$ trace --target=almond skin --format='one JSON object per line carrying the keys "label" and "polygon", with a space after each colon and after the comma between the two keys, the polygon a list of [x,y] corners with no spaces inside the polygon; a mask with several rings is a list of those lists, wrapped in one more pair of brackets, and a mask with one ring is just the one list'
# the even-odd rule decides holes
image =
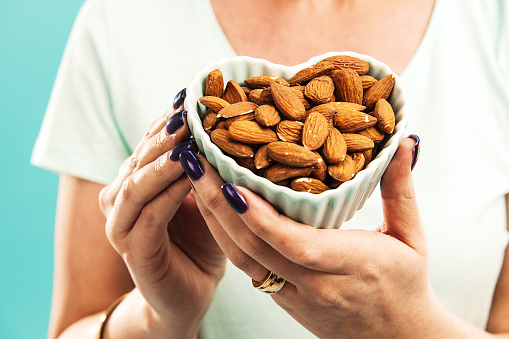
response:
{"label": "almond skin", "polygon": [[270,105],[260,105],[255,111],[255,118],[258,123],[264,126],[269,127],[276,126],[281,120],[281,118],[274,106]]}
{"label": "almond skin", "polygon": [[347,152],[347,147],[346,142],[343,136],[340,131],[335,128],[329,130],[329,134],[325,142],[322,150],[322,154],[325,161],[329,164],[337,164],[344,160]]}
{"label": "almond skin", "polygon": [[316,112],[311,114],[305,119],[302,135],[302,143],[304,147],[310,150],[315,150],[321,147],[324,143],[328,135],[329,131],[329,126],[327,120],[324,115]]}
{"label": "almond skin", "polygon": [[321,181],[317,179],[306,177],[300,177],[302,178],[297,178],[292,181],[290,185],[291,188],[296,191],[305,192],[316,194],[322,193],[328,190],[328,186]]}
{"label": "almond skin", "polygon": [[279,77],[265,76],[253,76],[255,77],[247,78],[244,82],[250,87],[255,89],[258,88],[264,89],[263,88],[269,87],[271,82],[275,82],[281,84],[285,86],[290,86],[290,85],[286,80]]}
{"label": "almond skin", "polygon": [[345,140],[347,146],[347,150],[349,153],[362,152],[373,148],[374,146],[374,142],[369,138],[365,136],[359,134],[351,133],[344,133],[343,136]]}
{"label": "almond skin", "polygon": [[306,111],[304,106],[298,95],[296,90],[293,90],[289,87],[279,84],[273,81],[270,86],[272,97],[277,108],[279,112],[289,119],[292,120],[299,120],[303,119],[306,115]]}
{"label": "almond skin", "polygon": [[353,153],[351,156],[352,159],[354,163],[355,171],[354,169],[355,174],[356,174],[364,168],[365,160],[363,153]]}
{"label": "almond skin", "polygon": [[316,77],[320,76],[325,75],[331,71],[335,68],[334,62],[328,61],[322,60],[322,61],[301,70],[296,73],[288,82],[293,85],[293,84],[304,83]]}
{"label": "almond skin", "polygon": [[251,121],[255,120],[255,114],[253,113],[247,113],[249,114],[245,114],[230,118],[224,120],[226,129],[229,129],[231,125],[235,122],[240,121]]}
{"label": "almond skin", "polygon": [[321,157],[315,153],[309,150],[302,146],[292,143],[277,141],[268,144],[267,151],[268,156],[275,161],[289,166],[298,167],[306,167],[313,166],[324,160]]}
{"label": "almond skin", "polygon": [[374,116],[378,119],[377,126],[378,128],[385,133],[389,134],[393,132],[395,127],[395,115],[391,105],[384,99],[381,99],[376,103],[374,111]]}
{"label": "almond skin", "polygon": [[[322,157],[322,160],[317,164],[313,166],[313,170],[310,174],[309,176],[316,179],[320,180],[323,182],[326,180],[327,176],[327,165],[325,161],[324,162]],[[315,153],[319,155],[319,153],[315,151]]]}
{"label": "almond skin", "polygon": [[376,126],[369,127],[365,129],[356,132],[359,134],[367,137],[371,139],[375,143],[377,143],[382,142],[385,136],[385,133],[379,130]]}
{"label": "almond skin", "polygon": [[306,98],[310,99],[313,103],[317,104],[321,104],[329,102],[330,98],[334,93],[334,89],[335,89],[333,80],[328,76],[321,76],[311,80],[304,88],[304,94]]}
{"label": "almond skin", "polygon": [[254,153],[253,149],[249,146],[230,139],[228,135],[228,131],[225,129],[214,129],[211,134],[211,138],[212,142],[218,146],[221,150],[235,157],[243,158],[246,157],[253,157]]}
{"label": "almond skin", "polygon": [[331,73],[332,78],[334,81],[336,99],[342,102],[349,102],[357,104],[362,105],[363,95],[363,91],[362,82],[358,74],[353,70],[349,68],[335,71]]}
{"label": "almond skin", "polygon": [[251,113],[255,111],[258,106],[254,103],[247,101],[243,102],[241,102],[235,103],[225,107],[219,111],[218,110],[218,115],[224,118],[230,118],[245,114]]}
{"label": "almond skin", "polygon": [[355,163],[349,155],[346,155],[345,159],[341,163],[334,165],[330,165],[328,168],[328,172],[331,177],[332,178],[337,181],[344,182],[351,180],[355,175]]}
{"label": "almond skin", "polygon": [[278,137],[280,141],[290,142],[300,144],[302,144],[302,136],[304,124],[302,122],[298,121],[287,120],[283,120],[278,124],[276,128],[276,132]]}
{"label": "almond skin", "polygon": [[204,96],[199,99],[200,103],[210,109],[214,112],[217,113],[223,109],[229,106],[231,104],[224,100],[219,97],[213,96]]}
{"label": "almond skin", "polygon": [[367,75],[361,75],[360,77],[362,84],[363,90],[365,91],[372,87],[378,80],[371,76]]}
{"label": "almond skin", "polygon": [[339,69],[353,69],[357,74],[361,75],[366,74],[369,70],[369,64],[365,61],[359,58],[351,56],[345,55],[339,55],[335,56],[332,56],[324,59],[323,62],[331,62],[334,66],[334,68]]}
{"label": "almond skin", "polygon": [[213,96],[221,98],[223,94],[224,83],[223,76],[222,72],[218,69],[214,69],[213,71],[209,72],[209,73],[206,80],[205,91],[205,96]]}
{"label": "almond skin", "polygon": [[261,126],[261,125],[254,121],[237,121],[232,123],[228,129],[228,134],[231,140],[235,140],[239,142],[250,144],[261,144],[270,143],[278,140],[276,133],[269,128]]}
{"label": "almond skin", "polygon": [[268,168],[273,162],[273,160],[269,157],[267,153],[267,149],[268,145],[262,145],[256,152],[254,158],[254,164],[256,169],[261,169]]}
{"label": "almond skin", "polygon": [[373,110],[378,100],[383,99],[387,99],[392,91],[395,82],[395,78],[394,74],[389,74],[377,82],[364,94],[363,105],[366,106],[366,110],[369,112]]}
{"label": "almond skin", "polygon": [[374,117],[365,113],[352,110],[341,109],[337,111],[334,117],[334,125],[343,133],[349,133],[358,131],[373,126],[377,123],[377,119]]}
{"label": "almond skin", "polygon": [[297,167],[289,166],[281,163],[277,163],[272,166],[268,168],[264,171],[264,176],[269,180],[273,182],[281,182],[288,179],[299,177],[304,177],[309,175],[312,171],[312,167]]}
{"label": "almond skin", "polygon": [[216,126],[220,121],[221,120],[216,113],[209,108],[207,110],[203,120],[203,126],[205,130],[210,130],[216,127]]}
{"label": "almond skin", "polygon": [[233,80],[229,80],[227,84],[224,92],[222,98],[226,101],[232,104],[239,102],[247,101],[247,96],[246,94],[239,84]]}

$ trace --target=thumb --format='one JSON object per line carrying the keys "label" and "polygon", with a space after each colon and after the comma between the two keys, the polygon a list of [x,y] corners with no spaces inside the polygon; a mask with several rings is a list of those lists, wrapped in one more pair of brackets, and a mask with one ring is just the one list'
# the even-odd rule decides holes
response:
{"label": "thumb", "polygon": [[420,218],[413,183],[411,172],[419,151],[419,138],[413,135],[408,138],[404,138],[381,179],[381,191],[384,219],[381,231],[400,240],[420,253],[425,254],[426,246],[425,233]]}

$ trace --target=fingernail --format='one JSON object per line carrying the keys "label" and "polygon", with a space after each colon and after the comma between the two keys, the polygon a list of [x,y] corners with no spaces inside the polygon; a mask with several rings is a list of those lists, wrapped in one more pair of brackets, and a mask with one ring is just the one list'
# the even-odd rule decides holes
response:
{"label": "fingernail", "polygon": [[175,112],[168,120],[166,124],[166,129],[168,134],[171,134],[178,130],[178,129],[184,125],[184,119],[183,117],[186,112],[185,110],[180,110],[182,111]]}
{"label": "fingernail", "polygon": [[412,154],[412,159],[411,170],[413,170],[417,162],[419,156],[420,150],[420,139],[417,135],[413,134],[412,134],[407,137],[414,139],[412,140],[415,140],[415,143]]}
{"label": "fingernail", "polygon": [[226,199],[230,205],[237,213],[242,214],[248,210],[248,206],[246,201],[243,195],[237,190],[236,186],[232,183],[226,183],[221,186],[222,191]]}
{"label": "fingernail", "polygon": [[193,181],[195,181],[199,179],[203,176],[204,172],[202,165],[200,161],[193,151],[189,150],[185,150],[180,153],[179,158],[182,166],[185,172],[189,178]]}
{"label": "fingernail", "polygon": [[176,109],[182,105],[186,97],[186,88],[184,88],[176,95],[174,99],[173,104],[174,109]]}
{"label": "fingernail", "polygon": [[194,140],[188,140],[175,146],[170,152],[169,155],[170,160],[174,161],[178,161],[179,159],[180,153],[185,150],[187,150],[196,151],[195,147],[195,143]]}

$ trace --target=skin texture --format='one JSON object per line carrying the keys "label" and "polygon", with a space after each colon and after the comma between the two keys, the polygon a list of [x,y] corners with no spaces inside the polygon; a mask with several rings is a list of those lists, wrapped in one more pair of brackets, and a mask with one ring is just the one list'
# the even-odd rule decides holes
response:
{"label": "skin texture", "polygon": [[[189,137],[186,125],[170,135],[165,131],[165,123],[174,111],[170,110],[152,123],[132,156],[126,160],[116,180],[106,187],[65,174],[61,175],[56,226],[54,294],[48,338],[93,338],[98,329],[100,312],[126,291],[132,291],[113,313],[106,329],[105,338],[196,338],[204,314],[224,273],[225,255],[255,281],[262,279],[270,268],[289,280],[282,290],[273,296],[274,301],[312,331],[325,338],[339,336],[334,334],[341,319],[345,325],[342,330],[345,336],[352,335],[356,326],[365,326],[370,332],[411,337],[483,338],[486,334],[454,317],[438,303],[427,279],[427,262],[425,241],[416,210],[408,167],[409,149],[405,148],[391,175],[384,175],[384,183],[399,183],[408,199],[400,201],[400,193],[385,189],[384,207],[386,218],[379,232],[319,232],[291,221],[277,214],[270,205],[246,190],[241,190],[249,205],[248,212],[239,217],[225,201],[219,189],[222,182],[202,157],[206,175],[195,183],[199,196],[194,194],[179,162],[168,161],[168,151]],[[433,5],[433,0],[349,1],[262,0],[258,1],[211,0],[219,22],[235,52],[289,65],[303,62],[315,55],[334,50],[350,50],[371,55],[385,62],[397,73],[401,73],[415,52],[425,32]],[[506,255],[487,328],[494,332],[508,331],[509,260]],[[336,253],[340,260],[319,260],[319,250],[325,251],[337,245],[364,254],[367,246],[371,251],[362,256],[348,257],[347,250]],[[304,237],[325,241],[325,248],[308,247],[301,241],[299,246],[289,246],[288,229],[296,241]],[[391,252],[406,260],[396,266],[382,253]],[[282,222],[276,233],[269,232],[265,224],[274,219]],[[405,202],[401,211],[393,213],[394,203]],[[394,281],[405,268],[404,281]],[[397,219],[395,215],[411,219],[409,224]],[[208,223],[199,216],[196,200]],[[254,254],[253,247],[262,245],[263,250]],[[364,304],[366,294],[375,304]],[[219,210],[225,214],[222,221],[217,215]],[[232,230],[232,221],[242,226]],[[263,219],[256,215],[255,211],[263,211]],[[255,34],[258,39],[244,39]]]}

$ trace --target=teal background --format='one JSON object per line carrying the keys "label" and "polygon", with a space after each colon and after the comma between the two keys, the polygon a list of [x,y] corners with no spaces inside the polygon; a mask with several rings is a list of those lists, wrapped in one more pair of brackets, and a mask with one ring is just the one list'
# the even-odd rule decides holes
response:
{"label": "teal background", "polygon": [[57,175],[32,166],[29,162],[33,146],[40,127],[63,51],[75,17],[83,0],[0,0],[0,143],[2,151],[0,158],[0,256],[1,260],[0,281],[0,338],[6,339],[17,338],[27,339],[46,338],[51,299],[53,260],[53,231],[58,179]]}

